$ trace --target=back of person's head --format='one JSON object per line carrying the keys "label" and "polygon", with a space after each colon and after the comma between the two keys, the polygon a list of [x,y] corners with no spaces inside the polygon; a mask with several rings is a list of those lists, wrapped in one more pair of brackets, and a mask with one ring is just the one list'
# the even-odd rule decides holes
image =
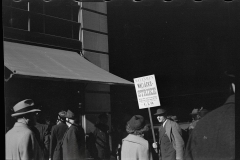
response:
{"label": "back of person's head", "polygon": [[99,115],[98,118],[98,122],[101,123],[106,124],[108,121],[108,117],[107,113],[103,113]]}
{"label": "back of person's head", "polygon": [[69,119],[67,120],[72,123],[76,123],[77,124],[79,120],[79,111],[78,113],[77,109],[73,109],[72,108],[68,109],[68,111],[66,113],[65,117]]}
{"label": "back of person's head", "polygon": [[127,122],[126,129],[127,133],[137,135],[141,135],[148,131],[149,129],[149,127],[148,122],[147,124],[143,116],[139,115],[135,115]]}
{"label": "back of person's head", "polygon": [[44,120],[45,124],[50,125],[52,124],[52,120],[50,116],[49,115],[45,115],[47,116],[44,116]]}
{"label": "back of person's head", "polygon": [[58,120],[59,121],[64,122],[65,124],[66,120],[66,114],[67,112],[62,110],[62,112],[61,110],[58,114],[58,118],[57,116]]}

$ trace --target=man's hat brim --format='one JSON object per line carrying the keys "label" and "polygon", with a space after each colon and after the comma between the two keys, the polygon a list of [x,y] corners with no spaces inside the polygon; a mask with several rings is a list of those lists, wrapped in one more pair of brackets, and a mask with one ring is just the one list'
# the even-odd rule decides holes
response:
{"label": "man's hat brim", "polygon": [[153,115],[162,115],[166,114],[167,111],[164,109],[157,109],[156,113]]}
{"label": "man's hat brim", "polygon": [[197,115],[199,113],[190,113],[190,115]]}
{"label": "man's hat brim", "polygon": [[10,116],[15,117],[21,115],[23,115],[29,113],[42,111],[39,109],[33,109],[25,112],[17,113],[15,113]]}
{"label": "man's hat brim", "polygon": [[166,112],[162,113],[156,113],[153,115],[164,115]]}

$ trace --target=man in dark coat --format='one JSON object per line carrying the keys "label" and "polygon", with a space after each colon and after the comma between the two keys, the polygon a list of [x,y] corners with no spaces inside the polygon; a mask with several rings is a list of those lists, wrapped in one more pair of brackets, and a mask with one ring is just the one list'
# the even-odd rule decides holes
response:
{"label": "man in dark coat", "polygon": [[98,159],[105,160],[109,159],[110,158],[110,154],[109,137],[109,126],[107,125],[108,119],[108,118],[107,114],[103,113],[98,116],[99,121],[98,122],[95,126],[95,129],[93,133],[95,138],[95,142],[97,150],[97,155]]}
{"label": "man in dark coat", "polygon": [[[189,138],[184,156],[185,160],[235,160],[235,96],[233,93],[222,106],[210,112],[199,121],[197,126],[193,131]],[[235,94],[235,86],[232,82],[232,89]]]}
{"label": "man in dark coat", "polygon": [[32,131],[35,133],[36,137],[36,139],[37,139],[40,146],[43,151],[44,155],[44,159],[47,160],[49,159],[49,154],[50,138],[49,140],[50,135],[49,126],[45,124],[41,124],[37,122],[36,123],[35,125],[31,127]]}
{"label": "man in dark coat", "polygon": [[57,125],[54,125],[52,128],[51,132],[50,147],[50,158],[53,160],[61,160],[62,158],[62,153],[60,148],[60,144],[64,135],[68,128],[68,127],[65,122],[65,118],[66,112],[64,111],[62,111],[58,113],[58,116]]}
{"label": "man in dark coat", "polygon": [[153,143],[153,148],[158,148],[159,150],[159,160],[183,160],[184,146],[184,141],[182,137],[182,132],[180,126],[175,122],[169,119],[167,119],[167,113],[165,109],[157,109],[157,112],[154,114],[157,118],[160,123],[162,123],[162,124],[159,128],[159,148],[156,143]]}
{"label": "man in dark coat", "polygon": [[76,113],[76,112],[69,110],[68,109],[66,116],[66,122],[69,128],[68,129],[63,138],[62,146],[63,154],[63,160],[85,160],[85,134],[83,129],[77,122],[78,118],[79,118]]}

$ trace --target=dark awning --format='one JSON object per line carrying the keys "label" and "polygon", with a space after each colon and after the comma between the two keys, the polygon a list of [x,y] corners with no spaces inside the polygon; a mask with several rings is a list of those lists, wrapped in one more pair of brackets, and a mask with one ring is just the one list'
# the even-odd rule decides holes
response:
{"label": "dark awning", "polygon": [[77,80],[81,81],[102,83],[111,84],[120,84],[133,85],[133,83],[110,73],[104,70],[90,62],[75,52],[68,51],[49,48],[9,42],[4,41],[4,65],[11,71],[13,76],[18,75],[36,77],[53,78],[61,80]]}

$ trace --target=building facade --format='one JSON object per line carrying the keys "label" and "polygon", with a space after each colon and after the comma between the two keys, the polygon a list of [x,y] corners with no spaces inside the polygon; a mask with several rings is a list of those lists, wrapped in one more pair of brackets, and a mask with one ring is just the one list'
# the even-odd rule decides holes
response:
{"label": "building facade", "polygon": [[[105,112],[109,114],[109,121],[111,118],[110,93],[110,87],[108,83],[91,83],[95,80],[85,78],[81,74],[82,68],[77,68],[73,71],[71,62],[81,65],[85,67],[84,74],[99,77],[105,75],[99,75],[98,69],[93,67],[96,71],[95,73],[86,73],[88,66],[84,66],[85,63],[91,67],[91,63],[102,69],[100,73],[104,73],[109,70],[108,36],[107,19],[107,4],[104,2],[77,2],[73,0],[53,0],[49,1],[45,0],[2,0],[2,6],[3,38],[5,73],[4,92],[6,115],[6,132],[13,124],[11,114],[11,109],[15,103],[24,98],[31,98],[40,102],[42,106],[42,110],[48,112],[52,116],[60,110],[65,109],[70,105],[80,108],[81,112],[81,123],[84,129],[87,134],[93,131],[95,123],[99,114]],[[84,78],[73,78],[62,71],[56,66],[52,66],[51,62],[43,64],[43,61],[47,61],[46,57],[64,67],[64,56],[68,61],[68,67],[66,72],[73,72],[78,77],[82,76]],[[119,84],[124,83],[132,85],[131,83],[122,79],[114,77]],[[17,66],[25,72],[17,72],[13,68]],[[19,53],[10,56],[7,54],[14,51]],[[62,77],[51,77],[54,72],[57,75],[62,75]],[[78,58],[83,57],[78,63],[74,58],[74,56]],[[62,57],[53,58],[53,55],[61,54]],[[42,73],[37,74],[37,69],[33,68],[40,68]],[[44,70],[48,65],[53,68]],[[18,78],[15,73],[23,74]],[[34,53],[36,52],[43,54],[38,57],[38,53]],[[28,67],[27,65],[32,65],[33,67]],[[22,66],[18,65],[22,62]],[[109,124],[111,127],[111,120]],[[109,77],[113,76],[109,74]]]}

